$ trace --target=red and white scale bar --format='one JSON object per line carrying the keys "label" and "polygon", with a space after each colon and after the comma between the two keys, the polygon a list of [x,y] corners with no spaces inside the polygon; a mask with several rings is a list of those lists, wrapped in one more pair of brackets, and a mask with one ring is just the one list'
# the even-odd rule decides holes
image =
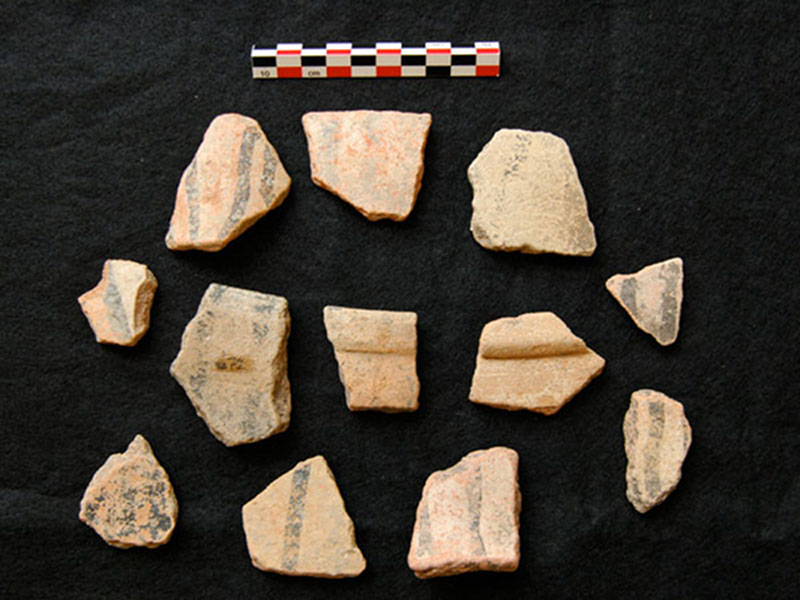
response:
{"label": "red and white scale bar", "polygon": [[424,47],[404,47],[400,42],[381,42],[372,47],[353,47],[351,43],[329,43],[323,48],[304,48],[301,43],[281,44],[270,48],[253,46],[251,53],[253,79],[307,78],[364,78],[387,77],[498,77],[500,72],[500,42],[476,42],[471,46],[453,47],[450,42],[427,42]]}

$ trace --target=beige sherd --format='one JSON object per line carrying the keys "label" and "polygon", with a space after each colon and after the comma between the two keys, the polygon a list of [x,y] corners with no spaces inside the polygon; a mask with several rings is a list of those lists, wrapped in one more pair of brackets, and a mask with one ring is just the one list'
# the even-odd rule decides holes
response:
{"label": "beige sherd", "polygon": [[137,434],[124,453],[111,455],[91,479],[80,503],[79,519],[91,527],[111,546],[126,549],[134,546],[154,548],[168,542],[176,525],[178,513],[178,503],[167,473],[156,459],[148,442],[143,436]]}
{"label": "beige sherd", "polygon": [[171,365],[170,373],[184,389],[197,412],[214,436],[226,445],[231,446],[259,441],[286,430],[289,425],[291,406],[290,386],[287,371],[287,344],[290,331],[290,318],[287,300],[283,297],[212,283],[204,294],[196,314],[188,324],[183,334],[180,352]]}
{"label": "beige sherd", "polygon": [[366,562],[356,543],[354,525],[348,514],[333,475],[325,459],[320,455],[297,464],[292,470],[274,481],[242,508],[243,525],[248,549],[253,565],[259,569],[289,575],[335,578],[356,577],[366,568]]}
{"label": "beige sherd", "polygon": [[339,367],[340,379],[344,387],[347,406],[351,411],[374,410],[388,412],[415,411],[418,407],[419,383],[416,370],[417,336],[417,313],[407,312],[357,309],[333,306],[326,306],[324,310],[324,320],[328,338],[332,344]]}
{"label": "beige sherd", "polygon": [[188,250],[219,251],[250,227],[261,217],[281,204],[288,194],[291,181],[281,162],[276,150],[270,143],[259,125],[254,119],[238,114],[219,115],[212,121],[192,161],[183,173],[177,192],[174,209],[166,239],[166,246],[172,250]]}
{"label": "beige sherd", "polygon": [[419,579],[457,574],[473,571],[516,571],[520,557],[519,520],[521,497],[518,486],[518,453],[502,446],[471,452],[452,468],[432,473],[426,481],[418,507],[407,563]]}
{"label": "beige sherd", "polygon": [[554,313],[538,312],[491,321],[484,326],[480,339],[476,366],[470,392],[470,401],[508,410],[528,410],[548,415],[555,413],[604,370],[605,360],[587,347],[583,340],[573,334],[570,330]]}
{"label": "beige sherd", "polygon": [[586,199],[568,146],[564,140],[550,133],[529,131],[518,129],[502,129],[497,131],[468,168],[468,178],[473,190],[471,230],[476,241],[486,249],[501,251],[518,251],[531,254],[548,253],[581,256],[592,256],[596,247],[594,227],[589,219]]}
{"label": "beige sherd", "polygon": [[352,111],[312,112],[304,114],[302,121],[308,144],[312,179],[315,184],[331,192],[350,204],[369,220],[390,219],[396,221],[405,220],[413,209],[421,185],[424,167],[424,151],[432,119],[431,114],[388,111],[356,110]]}
{"label": "beige sherd", "polygon": [[100,282],[93,288],[79,297],[78,301],[99,343],[127,346],[134,346],[149,329],[151,308],[155,292],[158,285],[157,279],[147,266],[130,260],[110,259],[105,261]]}
{"label": "beige sherd", "polygon": [[644,389],[632,393],[629,409],[625,415],[623,428],[626,454],[628,461],[626,473],[627,487],[627,498],[638,512],[643,513],[662,503],[675,488],[680,480],[682,465],[691,444],[691,429],[682,404],[657,391]]}
{"label": "beige sherd", "polygon": [[678,335],[681,308],[683,296],[683,260],[678,257],[650,265],[633,274],[618,274],[606,280],[606,288],[622,306],[639,328],[651,335],[663,346],[669,345],[676,341]]}

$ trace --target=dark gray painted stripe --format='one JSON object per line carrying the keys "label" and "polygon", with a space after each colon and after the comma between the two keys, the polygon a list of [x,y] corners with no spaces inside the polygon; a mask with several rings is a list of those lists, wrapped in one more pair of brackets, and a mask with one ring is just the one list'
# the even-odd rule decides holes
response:
{"label": "dark gray painted stripe", "polygon": [[286,524],[284,531],[283,568],[292,571],[296,566],[300,548],[300,537],[302,530],[308,481],[310,475],[311,465],[309,464],[295,471],[292,475],[292,487],[290,497]]}
{"label": "dark gray painted stripe", "polygon": [[243,133],[240,149],[237,173],[237,181],[230,213],[218,235],[219,239],[224,239],[241,220],[245,213],[246,208],[250,198],[250,181],[252,165],[252,155],[255,142],[259,135],[255,127],[247,127]]}
{"label": "dark gray painted stripe", "polygon": [[649,416],[651,421],[648,434],[649,438],[646,443],[647,445],[647,452],[645,457],[644,482],[646,492],[651,498],[657,496],[661,490],[661,485],[657,467],[660,461],[659,456],[665,425],[665,416],[663,403],[653,400],[648,403]]}
{"label": "dark gray painted stripe", "polygon": [[122,336],[127,338],[131,337],[131,332],[127,320],[120,293],[115,281],[114,268],[110,267],[108,273],[108,281],[105,292],[103,296],[103,301],[109,313],[108,319],[111,325],[112,329]]}
{"label": "dark gray painted stripe", "polygon": [[195,240],[198,236],[200,225],[200,208],[198,198],[197,171],[197,159],[195,155],[189,168],[186,179],[186,201],[188,209],[189,233],[190,240]]}

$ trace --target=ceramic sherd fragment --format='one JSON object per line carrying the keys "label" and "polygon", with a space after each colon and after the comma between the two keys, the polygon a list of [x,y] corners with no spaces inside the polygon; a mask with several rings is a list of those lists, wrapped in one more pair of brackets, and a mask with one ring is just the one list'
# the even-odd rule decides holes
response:
{"label": "ceramic sherd fragment", "polygon": [[215,437],[228,446],[257,442],[285,430],[289,425],[291,405],[290,386],[287,371],[287,346],[290,329],[290,318],[287,300],[283,297],[212,283],[204,294],[196,314],[185,329],[179,353],[171,365],[170,372],[183,388],[197,411]]}
{"label": "ceramic sherd fragment", "polygon": [[79,297],[78,301],[99,343],[134,346],[149,329],[152,302],[158,283],[155,276],[145,265],[129,260],[109,259],[104,262],[101,281],[96,286]]}
{"label": "ceramic sherd fragment", "polygon": [[421,185],[424,167],[424,151],[432,119],[429,113],[358,110],[353,111],[311,112],[303,116],[302,121],[308,144],[312,179],[315,184],[331,192],[350,204],[369,220],[390,219],[398,222],[406,219],[413,208]]}
{"label": "ceramic sherd fragment", "polygon": [[374,410],[386,412],[415,411],[418,407],[419,383],[416,370],[417,336],[417,314],[413,312],[356,309],[328,305],[324,310],[324,320],[328,338],[332,344],[339,367],[339,375],[345,390],[347,406],[351,411]]}
{"label": "ceramic sherd fragment", "polygon": [[521,499],[517,481],[518,469],[518,453],[502,446],[471,452],[452,468],[432,473],[425,484],[417,512],[407,563],[418,578],[426,578],[458,574],[471,571],[516,571],[520,558],[519,535],[519,519]]}
{"label": "ceramic sherd fragment", "polygon": [[633,274],[617,274],[606,281],[606,288],[622,306],[639,328],[654,337],[658,343],[664,346],[669,345],[676,341],[678,335],[681,307],[683,296],[683,260],[678,257],[650,265]]}
{"label": "ceramic sherd fragment", "polygon": [[178,513],[178,503],[167,473],[155,458],[151,447],[143,436],[137,434],[124,453],[111,455],[91,479],[80,503],[79,519],[94,529],[109,545],[124,549],[136,546],[154,548],[168,542],[176,525]]}
{"label": "ceramic sherd fragment", "polygon": [[298,464],[291,470],[274,481],[242,508],[243,523],[248,549],[253,565],[260,569],[288,575],[299,575],[328,578],[356,577],[366,568],[366,562],[356,543],[353,523],[348,514],[333,475],[323,456],[316,456]]}
{"label": "ceramic sherd fragment", "polygon": [[627,484],[627,498],[638,512],[643,513],[662,503],[680,482],[682,465],[691,444],[692,432],[681,403],[657,391],[644,389],[632,393],[629,409],[625,415],[623,429],[628,462],[626,474]]}
{"label": "ceramic sherd fragment", "polygon": [[254,119],[238,114],[219,115],[211,122],[193,159],[184,172],[177,191],[174,210],[166,238],[166,246],[173,250],[189,250],[218,251],[249,228],[261,217],[281,204],[288,194],[291,180],[284,168],[276,151]]}
{"label": "ceramic sherd fragment", "polygon": [[468,168],[468,178],[473,190],[471,230],[476,241],[486,249],[501,251],[519,251],[532,254],[547,253],[581,256],[592,256],[596,246],[594,227],[589,219],[586,198],[568,147],[564,140],[550,133],[529,131],[518,129],[502,129],[497,131]]}
{"label": "ceramic sherd fragment", "polygon": [[484,326],[480,339],[477,360],[470,392],[470,401],[508,410],[528,410],[548,415],[555,413],[603,370],[605,363],[604,359],[587,347],[583,340],[573,334],[570,330],[554,313],[538,312],[491,321]]}

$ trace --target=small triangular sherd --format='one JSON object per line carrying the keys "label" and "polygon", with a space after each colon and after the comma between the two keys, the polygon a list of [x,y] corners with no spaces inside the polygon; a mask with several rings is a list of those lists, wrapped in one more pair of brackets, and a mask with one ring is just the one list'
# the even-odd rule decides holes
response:
{"label": "small triangular sherd", "polygon": [[678,335],[683,294],[683,262],[681,258],[674,258],[650,265],[633,274],[618,274],[606,280],[606,288],[622,306],[639,328],[652,336],[660,344],[664,346],[669,345],[676,341]]}
{"label": "small triangular sherd", "polygon": [[176,525],[178,513],[178,504],[169,477],[154,455],[151,447],[143,436],[137,434],[124,453],[111,455],[94,475],[86,489],[80,504],[79,519],[94,529],[109,545],[124,549],[136,546],[154,548],[168,542]]}
{"label": "small triangular sherd", "polygon": [[506,447],[495,447],[488,449],[471,452],[453,467],[432,473],[426,481],[418,507],[407,564],[419,578],[453,575],[473,571],[513,571],[517,569],[520,557],[519,520],[521,497],[518,486],[518,453]]}
{"label": "small triangular sherd", "polygon": [[626,454],[628,461],[626,472],[627,488],[626,495],[637,511],[643,513],[662,503],[675,488],[680,481],[683,463],[691,444],[692,432],[681,403],[657,391],[644,389],[632,393],[629,409],[625,415],[623,428]]}
{"label": "small triangular sherd", "polygon": [[477,359],[469,398],[472,402],[509,410],[528,410],[548,415],[557,412],[603,370],[606,361],[593,351],[554,314],[549,312],[539,312],[494,320],[484,326],[480,339]]}
{"label": "small triangular sherd", "polygon": [[430,114],[389,111],[356,110],[348,111],[309,112],[303,116],[302,121],[308,144],[312,179],[315,184],[331,192],[350,204],[369,220],[390,219],[398,222],[406,219],[415,205],[424,169],[424,152],[432,119]]}
{"label": "small triangular sherd", "polygon": [[250,227],[265,214],[280,205],[288,194],[291,180],[284,168],[277,153],[256,121],[243,115],[232,113],[218,116],[211,122],[193,159],[184,172],[177,191],[174,208],[165,242],[170,250],[188,250],[219,251]]}
{"label": "small triangular sherd", "polygon": [[170,367],[170,373],[183,388],[197,412],[217,439],[229,446],[256,442],[286,430],[290,423],[291,395],[288,374],[287,345],[290,332],[290,318],[287,300],[283,297],[250,290],[212,283],[205,292],[196,313],[184,330],[179,353]]}
{"label": "small triangular sherd", "polygon": [[419,383],[416,370],[417,338],[417,313],[411,312],[357,309],[327,305],[324,310],[324,321],[328,338],[333,346],[339,367],[340,378],[344,387],[347,405],[351,411],[376,410],[390,413],[413,411],[418,408]]}
{"label": "small triangular sherd", "polygon": [[348,514],[334,477],[325,459],[320,455],[297,464],[294,468],[271,483],[260,493],[242,507],[243,524],[248,550],[254,566],[262,570],[291,575],[331,578],[356,577],[366,568],[366,562],[356,542],[353,522]]}

